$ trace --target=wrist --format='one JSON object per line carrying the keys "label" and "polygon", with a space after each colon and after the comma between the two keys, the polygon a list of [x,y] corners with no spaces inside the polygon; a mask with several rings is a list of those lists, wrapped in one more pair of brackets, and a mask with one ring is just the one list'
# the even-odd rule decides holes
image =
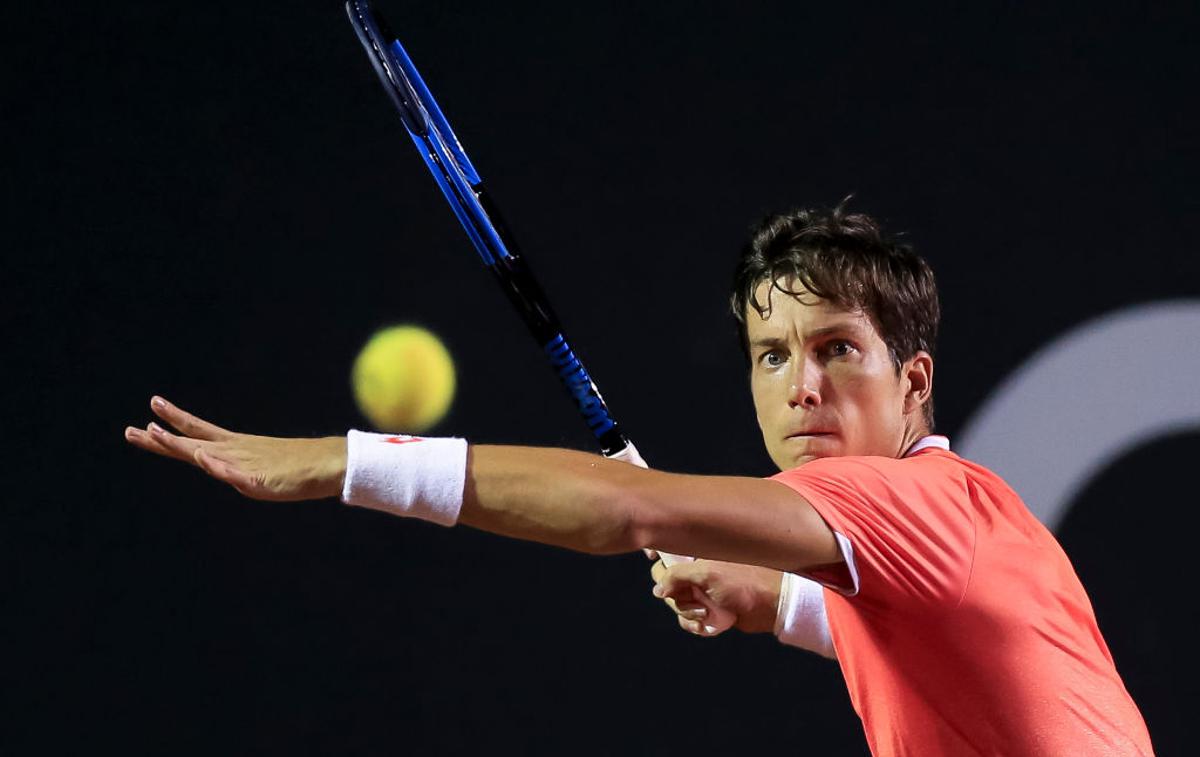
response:
{"label": "wrist", "polygon": [[344,487],[347,465],[347,436],[334,436],[322,438],[322,469],[321,478],[323,495],[327,497],[340,497]]}
{"label": "wrist", "polygon": [[761,584],[759,600],[756,604],[760,612],[756,613],[755,632],[768,633],[774,633],[781,595],[782,574],[776,571],[769,570],[764,573],[765,581]]}
{"label": "wrist", "polygon": [[770,569],[755,567],[750,589],[752,596],[749,603],[749,611],[739,614],[738,630],[748,633],[769,633],[775,631],[781,592],[782,577],[779,572]]}

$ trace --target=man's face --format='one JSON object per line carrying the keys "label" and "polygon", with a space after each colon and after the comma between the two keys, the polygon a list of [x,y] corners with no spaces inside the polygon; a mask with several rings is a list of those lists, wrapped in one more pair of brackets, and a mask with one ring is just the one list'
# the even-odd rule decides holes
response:
{"label": "man's face", "polygon": [[[847,311],[805,292],[798,298],[770,287],[765,281],[756,289],[756,301],[770,305],[762,317],[751,307],[745,315],[751,363],[751,387],[758,420],[769,455],[782,471],[821,457],[852,455],[901,456],[923,428],[920,406],[913,401],[914,381],[907,362],[898,375],[887,347],[868,317],[859,311]],[[793,280],[779,281],[786,290],[803,291]]]}

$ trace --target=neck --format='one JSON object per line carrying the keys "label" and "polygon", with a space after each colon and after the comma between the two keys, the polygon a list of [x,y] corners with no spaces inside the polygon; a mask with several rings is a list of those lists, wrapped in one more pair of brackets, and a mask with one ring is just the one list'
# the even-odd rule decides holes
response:
{"label": "neck", "polygon": [[922,421],[911,425],[906,424],[906,428],[899,448],[895,456],[898,458],[903,457],[912,446],[918,441],[931,433],[926,423]]}

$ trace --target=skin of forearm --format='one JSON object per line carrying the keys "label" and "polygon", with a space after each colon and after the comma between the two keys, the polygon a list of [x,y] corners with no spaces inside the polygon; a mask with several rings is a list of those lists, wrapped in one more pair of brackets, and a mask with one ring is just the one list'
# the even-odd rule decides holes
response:
{"label": "skin of forearm", "polygon": [[469,449],[463,507],[459,517],[460,523],[505,536],[555,545],[592,554],[612,554],[636,550],[640,540],[632,513],[636,506],[631,500],[632,478],[642,471],[628,464],[569,450],[508,446],[472,445]]}
{"label": "skin of forearm", "polygon": [[555,449],[478,445],[470,447],[461,523],[506,536],[546,543],[594,554],[613,554],[649,547],[675,553],[790,570],[838,561],[836,542],[822,520],[795,492],[776,482],[751,478],[681,475],[643,469],[585,453]]}

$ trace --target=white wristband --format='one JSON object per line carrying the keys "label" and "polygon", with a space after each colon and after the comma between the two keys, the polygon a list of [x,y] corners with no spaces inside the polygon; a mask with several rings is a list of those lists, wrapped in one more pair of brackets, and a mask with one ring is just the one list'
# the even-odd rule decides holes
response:
{"label": "white wristband", "polygon": [[347,467],[341,500],[347,504],[375,509],[405,517],[415,517],[445,526],[455,525],[462,506],[466,474],[467,442],[459,438],[435,438],[369,433],[352,430],[347,434]]}
{"label": "white wristband", "polygon": [[780,642],[812,651],[827,658],[836,659],[836,652],[833,645],[828,623],[824,600],[824,589],[821,584],[791,573],[784,573],[781,585],[780,601],[778,606],[775,633]]}

